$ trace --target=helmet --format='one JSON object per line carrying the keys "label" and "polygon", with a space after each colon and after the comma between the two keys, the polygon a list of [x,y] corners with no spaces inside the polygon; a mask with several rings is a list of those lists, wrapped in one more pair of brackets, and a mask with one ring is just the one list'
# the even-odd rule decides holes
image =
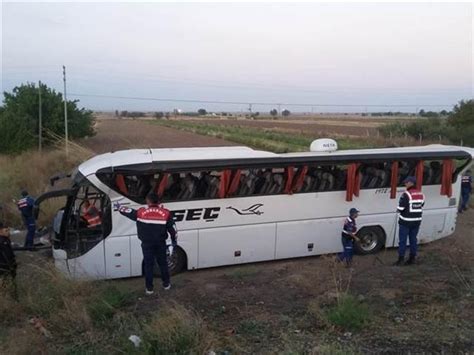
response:
{"label": "helmet", "polygon": [[360,211],[355,208],[351,208],[349,211],[349,214],[352,215],[359,213]]}

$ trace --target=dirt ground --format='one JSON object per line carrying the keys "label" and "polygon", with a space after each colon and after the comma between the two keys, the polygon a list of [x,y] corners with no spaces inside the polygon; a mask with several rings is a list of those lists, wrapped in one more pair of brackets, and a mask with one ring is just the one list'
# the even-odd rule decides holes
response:
{"label": "dirt ground", "polygon": [[229,142],[216,138],[196,135],[194,134],[152,124],[142,120],[120,119],[98,119],[96,125],[97,134],[91,138],[79,140],[79,143],[84,146],[97,153],[103,153],[122,149],[143,148],[191,147],[208,146],[225,146],[236,145],[235,143]]}

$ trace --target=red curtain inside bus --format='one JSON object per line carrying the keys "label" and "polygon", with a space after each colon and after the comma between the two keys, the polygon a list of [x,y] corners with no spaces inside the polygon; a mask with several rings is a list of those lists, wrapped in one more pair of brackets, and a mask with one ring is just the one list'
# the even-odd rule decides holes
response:
{"label": "red curtain inside bus", "polygon": [[446,159],[444,160],[443,161],[442,176],[441,185],[441,195],[446,195],[447,197],[451,197],[452,195],[452,177],[454,169],[453,159]]}
{"label": "red curtain inside bus", "polygon": [[416,169],[416,188],[417,190],[421,190],[422,188],[423,178],[423,174],[424,166],[423,161],[419,161],[417,164]]}
{"label": "red curtain inside bus", "polygon": [[293,194],[292,187],[294,175],[294,168],[291,166],[290,166],[285,169],[286,179],[286,181],[284,191],[284,193],[289,194]]}
{"label": "red curtain inside bus", "polygon": [[391,172],[391,176],[390,195],[390,199],[395,199],[397,190],[398,181],[399,165],[397,161],[393,162],[392,161]]}
{"label": "red curtain inside bus", "polygon": [[167,186],[169,174],[168,173],[164,173],[157,187],[156,193],[160,198],[162,197]]}
{"label": "red curtain inside bus", "polygon": [[355,163],[348,165],[347,173],[346,190],[346,201],[352,201],[354,195],[355,196],[359,197],[360,187],[360,174],[358,170],[360,164],[356,163]]}
{"label": "red curtain inside bus", "polygon": [[121,174],[117,174],[116,177],[116,185],[120,191],[123,195],[128,195],[128,191],[127,187],[125,183],[125,179],[123,175]]}
{"label": "red curtain inside bus", "polygon": [[302,166],[304,167],[300,167],[295,178],[293,179],[293,183],[292,192],[299,192],[301,189],[303,185],[306,174],[307,174],[308,168],[307,166]]}
{"label": "red curtain inside bus", "polygon": [[226,195],[230,180],[231,171],[229,170],[224,170],[221,174],[220,184],[219,188],[219,192],[218,194],[219,198],[224,198]]}
{"label": "red curtain inside bus", "polygon": [[241,170],[239,169],[237,169],[234,173],[234,174],[231,180],[228,188],[226,194],[226,196],[230,196],[230,195],[234,194],[239,186],[241,174]]}

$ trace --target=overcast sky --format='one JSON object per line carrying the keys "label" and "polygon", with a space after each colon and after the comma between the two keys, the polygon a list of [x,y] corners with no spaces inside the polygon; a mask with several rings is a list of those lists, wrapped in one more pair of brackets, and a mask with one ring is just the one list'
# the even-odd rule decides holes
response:
{"label": "overcast sky", "polygon": [[[439,110],[473,95],[472,5],[468,3],[443,4],[439,3],[401,4],[354,3],[316,4],[185,4],[181,3],[139,4],[3,3],[2,20],[2,91],[8,91],[22,82],[40,80],[62,92],[62,64],[67,65],[68,93],[77,94],[251,102],[268,102],[361,105],[361,108],[336,109],[340,111],[364,109],[364,105],[394,104],[417,105],[439,105]],[[201,106],[211,109],[241,110],[245,105],[224,105],[173,103],[80,97],[81,105],[94,109],[127,109],[166,110],[174,108],[193,109]],[[255,105],[254,110],[268,110],[266,106]]]}

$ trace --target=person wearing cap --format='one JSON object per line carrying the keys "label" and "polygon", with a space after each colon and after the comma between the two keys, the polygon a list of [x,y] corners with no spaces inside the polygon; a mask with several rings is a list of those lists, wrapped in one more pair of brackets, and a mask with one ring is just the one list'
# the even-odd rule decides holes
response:
{"label": "person wearing cap", "polygon": [[27,248],[32,248],[34,243],[34,237],[36,230],[36,223],[33,212],[33,208],[35,200],[30,196],[26,190],[21,191],[21,200],[17,201],[17,205],[22,217],[25,226],[27,230],[27,233],[25,238],[24,247]]}
{"label": "person wearing cap", "polygon": [[[406,188],[402,195],[401,195],[397,209],[398,214],[399,234],[399,238],[398,259],[395,263],[395,265],[410,265],[415,263],[417,252],[417,234],[418,234],[422,219],[422,212],[424,205],[424,196],[422,192],[416,189],[416,178],[412,176],[408,176],[403,182]],[[405,262],[404,261],[407,244],[407,239],[409,239],[410,249],[409,259]]]}
{"label": "person wearing cap", "polygon": [[459,208],[459,213],[463,213],[462,212],[467,210],[468,203],[470,198],[470,195],[472,191],[472,181],[471,170],[467,170],[465,174],[461,177],[461,202]]}
{"label": "person wearing cap", "polygon": [[137,210],[123,206],[119,208],[119,213],[136,222],[138,239],[140,239],[144,260],[145,285],[146,287],[145,294],[149,295],[153,294],[153,270],[156,258],[160,270],[163,288],[167,290],[171,288],[169,271],[167,260],[167,247],[166,242],[169,232],[173,247],[177,247],[177,232],[174,220],[170,211],[159,204],[159,196],[152,192],[146,196],[147,207],[142,207]]}
{"label": "person wearing cap", "polygon": [[16,274],[16,267],[17,267],[16,263],[15,256],[12,249],[9,231],[9,228],[0,221],[0,276],[9,275],[14,278]]}
{"label": "person wearing cap", "polygon": [[343,229],[341,235],[341,240],[343,248],[343,252],[339,253],[338,260],[346,262],[347,267],[351,266],[353,255],[353,242],[359,240],[356,234],[357,230],[356,223],[356,219],[360,211],[355,208],[350,208],[349,215],[344,222]]}

